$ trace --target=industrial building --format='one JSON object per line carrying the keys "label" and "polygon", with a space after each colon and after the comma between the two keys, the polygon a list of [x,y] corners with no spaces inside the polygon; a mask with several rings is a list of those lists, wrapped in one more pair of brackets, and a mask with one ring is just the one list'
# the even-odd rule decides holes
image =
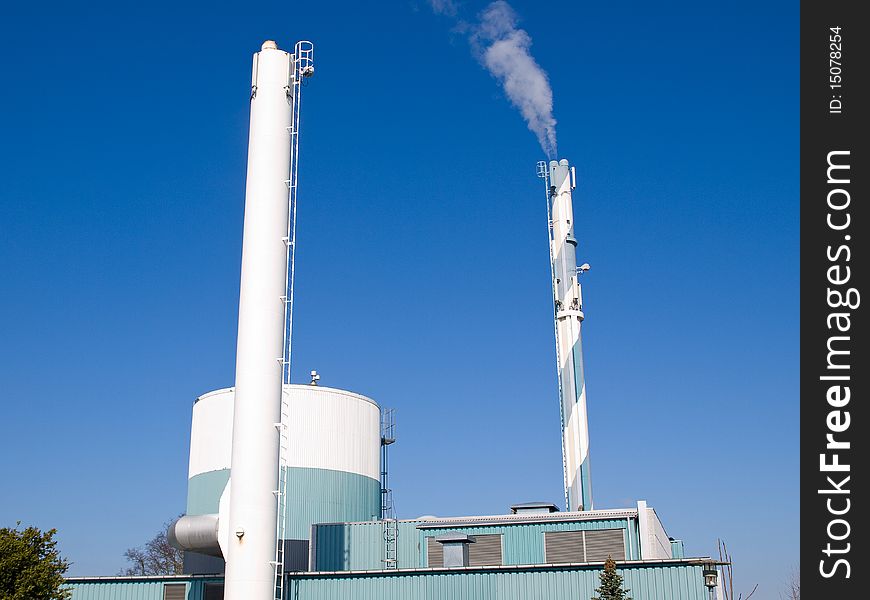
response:
{"label": "industrial building", "polygon": [[235,386],[203,394],[193,403],[186,512],[168,531],[172,544],[184,551],[184,575],[69,578],[74,600],[304,600],[477,598],[482,599],[592,598],[605,560],[612,556],[634,600],[707,600],[717,595],[717,572],[710,558],[685,558],[682,542],[669,537],[656,511],[642,500],[629,507],[605,510],[593,508],[581,332],[584,316],[580,280],[589,265],[577,265],[573,207],[574,171],[566,159],[538,164],[546,187],[562,431],[565,510],[544,501],[514,505],[497,515],[396,519],[388,479],[388,456],[395,438],[391,412],[382,410],[375,400],[350,391],[320,386],[314,372],[310,384],[290,384],[293,315],[300,82],[313,74],[313,45],[300,41],[290,54],[268,40],[254,56],[251,87],[251,115]]}

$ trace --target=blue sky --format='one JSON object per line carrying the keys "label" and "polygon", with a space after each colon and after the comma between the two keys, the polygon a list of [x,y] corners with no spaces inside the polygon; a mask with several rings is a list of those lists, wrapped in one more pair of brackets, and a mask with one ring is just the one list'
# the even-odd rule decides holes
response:
{"label": "blue sky", "polygon": [[[492,514],[516,502],[563,498],[544,195],[534,164],[543,157],[534,137],[495,81],[472,57],[466,38],[420,0],[387,4],[263,2],[256,11],[218,2],[207,9],[176,4],[59,6],[29,13],[7,10],[0,20],[0,61],[5,83],[0,99],[0,242],[4,435],[0,436],[0,522],[55,527],[75,575],[114,574],[124,565],[123,550],[141,543],[184,507],[191,403],[200,393],[233,384],[251,54],[269,37],[286,47],[302,37],[315,41],[317,74],[304,93],[301,140],[295,378],[317,368],[324,384],[359,391],[398,411],[398,438],[391,464],[398,516]],[[578,167],[575,203],[580,259],[593,265],[584,280],[586,358],[593,486],[597,508],[623,506],[645,498],[693,556],[714,553],[717,536],[729,542],[742,588],[761,583],[757,598],[776,598],[798,560],[798,4],[782,2],[537,3],[513,1],[553,88],[560,154]],[[469,20],[487,4],[468,1],[461,6]]]}

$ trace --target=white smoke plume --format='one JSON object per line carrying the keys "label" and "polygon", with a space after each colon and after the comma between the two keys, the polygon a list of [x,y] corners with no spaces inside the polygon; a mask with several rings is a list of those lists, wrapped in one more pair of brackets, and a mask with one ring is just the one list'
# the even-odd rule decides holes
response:
{"label": "white smoke plume", "polygon": [[556,157],[556,121],[553,115],[553,96],[546,72],[540,67],[530,53],[531,38],[525,30],[517,28],[517,16],[509,4],[502,0],[497,0],[489,5],[481,14],[480,23],[476,29],[472,41],[480,49],[482,63],[496,79],[500,81],[508,98],[520,111],[530,130],[535,133],[542,148],[549,157]]}
{"label": "white smoke plume", "polygon": [[453,0],[429,0],[432,10],[437,14],[444,14],[451,17],[455,17],[458,12],[458,8],[456,4]]}
{"label": "white smoke plume", "polygon": [[[556,132],[556,120],[553,115],[553,96],[547,75],[529,52],[533,41],[526,31],[517,27],[518,17],[510,5],[505,0],[495,0],[480,13],[478,24],[470,26],[460,20],[460,28],[469,31],[472,48],[483,66],[500,82],[509,100],[521,113],[529,128],[537,137],[542,148],[550,159],[557,155]],[[451,0],[429,0],[434,12],[455,17],[457,13],[457,5]]]}

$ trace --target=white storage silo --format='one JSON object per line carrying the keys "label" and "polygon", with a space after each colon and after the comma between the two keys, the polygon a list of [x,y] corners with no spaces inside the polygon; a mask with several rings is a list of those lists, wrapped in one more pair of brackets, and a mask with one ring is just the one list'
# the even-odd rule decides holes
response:
{"label": "white storage silo", "polygon": [[[329,387],[291,384],[283,386],[290,403],[289,433],[290,449],[284,468],[288,478],[287,517],[288,569],[307,568],[307,552],[311,525],[315,523],[361,521],[378,518],[380,511],[380,410],[374,400],[359,394]],[[191,435],[187,508],[186,515],[217,514],[230,474],[234,395],[233,387],[205,393],[194,402]],[[213,565],[198,567],[195,559],[186,565],[186,571],[213,570]]]}

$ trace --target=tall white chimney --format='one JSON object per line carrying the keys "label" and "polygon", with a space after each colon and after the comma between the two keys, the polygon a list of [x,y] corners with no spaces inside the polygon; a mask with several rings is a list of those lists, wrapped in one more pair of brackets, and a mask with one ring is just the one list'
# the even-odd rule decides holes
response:
{"label": "tall white chimney", "polygon": [[278,487],[279,432],[275,425],[281,421],[282,365],[287,263],[288,183],[290,176],[293,72],[293,56],[267,40],[253,58],[250,122],[237,346],[228,533],[229,539],[226,556],[225,599],[230,600],[265,600],[273,598],[277,507],[275,492]]}

